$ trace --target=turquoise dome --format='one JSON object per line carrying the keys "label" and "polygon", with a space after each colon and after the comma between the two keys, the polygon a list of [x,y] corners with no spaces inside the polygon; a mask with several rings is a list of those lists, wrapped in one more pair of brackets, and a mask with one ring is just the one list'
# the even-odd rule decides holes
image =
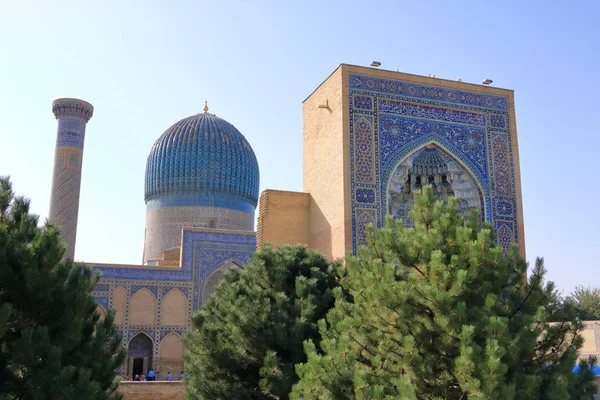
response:
{"label": "turquoise dome", "polygon": [[228,208],[253,213],[257,203],[259,191],[259,169],[256,157],[250,145],[243,135],[230,123],[212,114],[205,112],[182,119],[164,132],[151,148],[147,161],[145,181],[145,200],[149,208],[159,208],[173,206],[208,206]]}

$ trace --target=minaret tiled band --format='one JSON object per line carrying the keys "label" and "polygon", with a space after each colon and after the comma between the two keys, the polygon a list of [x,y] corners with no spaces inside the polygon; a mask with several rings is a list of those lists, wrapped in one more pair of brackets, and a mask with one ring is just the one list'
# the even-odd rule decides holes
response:
{"label": "minaret tiled band", "polygon": [[81,178],[82,160],[86,125],[93,114],[93,105],[82,100],[69,98],[63,98],[53,101],[52,110],[58,122],[57,137],[50,205],[49,220],[61,229],[61,239],[66,247],[65,258],[73,260],[75,247]]}

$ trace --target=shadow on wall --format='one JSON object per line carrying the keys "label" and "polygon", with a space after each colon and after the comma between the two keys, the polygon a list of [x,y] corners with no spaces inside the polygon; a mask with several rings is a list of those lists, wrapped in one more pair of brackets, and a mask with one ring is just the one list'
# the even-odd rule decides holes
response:
{"label": "shadow on wall", "polygon": [[331,225],[322,211],[312,196],[310,198],[310,220],[309,224],[310,228],[310,239],[309,248],[319,251],[323,256],[329,260],[333,260],[332,237],[332,229]]}

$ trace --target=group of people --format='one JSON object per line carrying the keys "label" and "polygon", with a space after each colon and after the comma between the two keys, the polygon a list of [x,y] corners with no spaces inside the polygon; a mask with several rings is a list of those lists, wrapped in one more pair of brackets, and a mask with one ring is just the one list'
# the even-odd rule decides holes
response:
{"label": "group of people", "polygon": [[[156,381],[159,374],[159,371],[156,372],[152,369],[150,369],[146,375],[141,374],[143,375],[136,374],[135,376],[131,377],[127,377],[126,381]],[[169,381],[173,381],[173,376],[170,371],[167,373],[166,380]],[[181,371],[179,375],[177,380],[183,380],[186,375],[184,371]]]}

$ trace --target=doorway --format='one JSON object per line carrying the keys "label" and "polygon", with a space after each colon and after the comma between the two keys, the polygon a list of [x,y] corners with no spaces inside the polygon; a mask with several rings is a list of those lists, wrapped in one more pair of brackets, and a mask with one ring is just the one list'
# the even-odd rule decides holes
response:
{"label": "doorway", "polygon": [[137,375],[139,375],[140,376],[144,374],[144,358],[138,357],[134,358],[133,359],[132,372],[131,374],[133,378]]}
{"label": "doorway", "polygon": [[128,348],[129,357],[128,368],[128,375],[135,379],[135,375],[146,375],[152,367],[153,343],[151,339],[144,333],[138,333],[130,342]]}

